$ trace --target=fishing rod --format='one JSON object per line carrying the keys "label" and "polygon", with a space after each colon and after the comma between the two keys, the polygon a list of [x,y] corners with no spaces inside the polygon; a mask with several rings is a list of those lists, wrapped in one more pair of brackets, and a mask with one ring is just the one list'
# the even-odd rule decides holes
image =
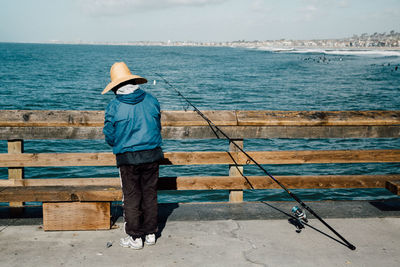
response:
{"label": "fishing rod", "polygon": [[248,160],[252,162],[269,177],[283,189],[296,201],[306,210],[309,212],[322,223],[331,231],[344,242],[349,249],[354,250],[357,248],[349,242],[325,221],[296,195],[287,188],[278,180],[273,176],[252,157],[245,151],[231,138],[216,125],[202,112],[188,99],[177,89],[171,84],[159,73],[154,73],[158,76],[172,89],[183,99],[187,102],[186,103],[192,107],[196,113],[204,119],[210,127],[218,139],[219,137],[218,132],[225,138],[231,142],[234,146],[248,158]]}

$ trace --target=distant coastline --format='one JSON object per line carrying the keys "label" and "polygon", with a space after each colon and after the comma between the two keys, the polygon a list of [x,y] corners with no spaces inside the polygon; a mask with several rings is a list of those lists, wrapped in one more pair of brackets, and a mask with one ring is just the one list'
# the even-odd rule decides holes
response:
{"label": "distant coastline", "polygon": [[[357,35],[348,38],[332,39],[306,40],[288,40],[284,39],[276,40],[266,40],[262,41],[258,40],[250,41],[243,40],[220,42],[206,41],[208,42],[194,41],[156,41],[112,42],[86,42],[80,41],[72,42],[68,42],[68,44],[87,44],[110,45],[129,45],[152,46],[189,46],[234,47],[257,48],[270,47],[268,48],[297,49],[310,49],[314,48],[333,49],[391,49],[400,50],[400,33],[396,32],[393,30],[388,33],[376,33],[369,35],[365,32],[359,36]],[[67,43],[53,40],[49,43]]]}
{"label": "distant coastline", "polygon": [[115,42],[100,42],[84,41],[80,40],[76,41],[63,41],[53,40],[42,43],[49,44],[71,44],[94,45],[108,45],[131,46],[181,46],[204,47],[229,47],[250,48],[270,50],[311,49],[336,50],[400,50],[400,33],[393,31],[389,33],[376,33],[369,35],[365,33],[347,38],[333,39],[299,40],[289,40],[285,39],[275,40],[266,40],[262,41],[258,40],[250,41],[243,40],[219,42],[209,41],[137,41]]}
{"label": "distant coastline", "polygon": [[190,47],[227,47],[250,48],[264,48],[288,50],[293,49],[314,49],[337,50],[400,50],[400,40],[397,42],[387,46],[385,45],[377,45],[371,42],[364,45],[352,45],[347,41],[336,41],[334,42],[330,40],[304,40],[300,41],[294,40],[275,40],[273,41],[244,41],[222,42],[205,42],[183,41],[143,41],[121,42],[98,42],[76,41],[67,42],[59,41],[55,41],[43,42],[47,44],[67,44],[80,45],[78,44],[87,45],[103,45],[126,46],[167,46]]}

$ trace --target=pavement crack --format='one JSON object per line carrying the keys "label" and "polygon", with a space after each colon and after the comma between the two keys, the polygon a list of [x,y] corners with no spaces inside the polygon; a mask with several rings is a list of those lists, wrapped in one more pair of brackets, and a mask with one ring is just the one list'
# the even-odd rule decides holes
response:
{"label": "pavement crack", "polygon": [[243,229],[239,222],[232,220],[236,225],[236,228],[230,231],[231,236],[240,240],[241,241],[246,242],[250,245],[250,249],[242,251],[243,258],[248,262],[255,265],[267,267],[267,265],[263,263],[261,263],[251,259],[248,255],[258,248],[257,247],[249,238],[239,236],[239,234],[238,232]]}
{"label": "pavement crack", "polygon": [[238,237],[237,231],[241,230],[241,228],[240,224],[236,221],[232,220],[232,222],[233,222],[236,224],[236,228],[231,230],[230,233],[232,236],[232,237],[236,238],[240,240],[242,240],[242,239]]}
{"label": "pavement crack", "polygon": [[267,267],[267,265],[263,263],[261,263],[251,259],[250,258],[248,254],[257,249],[257,247],[249,241],[248,242],[252,244],[252,246],[249,250],[243,251],[242,250],[242,254],[245,260],[253,264],[261,266]]}

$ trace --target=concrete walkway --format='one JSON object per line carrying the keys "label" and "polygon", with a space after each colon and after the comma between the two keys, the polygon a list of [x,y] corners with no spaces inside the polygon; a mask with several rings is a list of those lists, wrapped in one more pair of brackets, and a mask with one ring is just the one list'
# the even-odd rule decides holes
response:
{"label": "concrete walkway", "polygon": [[[39,225],[18,225],[0,226],[0,266],[169,266],[333,266],[400,266],[400,218],[387,217],[385,218],[369,218],[327,219],[328,223],[356,246],[357,250],[353,251],[335,241],[308,227],[299,234],[295,232],[295,227],[283,219],[261,220],[236,220],[194,221],[167,221],[156,246],[148,246],[138,251],[118,246],[119,238],[124,236],[121,221],[116,224],[118,228],[106,231],[84,231],[44,232]],[[310,224],[329,234],[329,231],[313,218]],[[112,242],[112,246],[107,249],[107,242]]]}

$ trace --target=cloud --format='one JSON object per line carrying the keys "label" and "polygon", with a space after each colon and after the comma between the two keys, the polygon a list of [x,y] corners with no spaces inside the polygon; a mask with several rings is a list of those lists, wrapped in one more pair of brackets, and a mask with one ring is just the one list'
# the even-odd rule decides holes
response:
{"label": "cloud", "polygon": [[350,5],[349,0],[304,0],[301,2],[305,5],[312,5],[316,7],[323,8],[331,9],[332,8],[346,8],[350,7]]}
{"label": "cloud", "polygon": [[318,20],[324,17],[329,16],[329,14],[333,14],[334,10],[339,9],[349,8],[349,4],[348,0],[339,0],[341,1],[335,0],[301,0],[300,3],[301,3],[299,11],[301,21],[311,22],[312,21]]}
{"label": "cloud", "polygon": [[92,15],[99,16],[107,16],[122,15],[130,13],[138,10],[142,12],[163,9],[178,7],[199,7],[220,4],[229,0],[75,0],[79,8],[83,11]]}
{"label": "cloud", "polygon": [[313,4],[310,4],[300,9],[299,15],[300,14],[300,20],[303,21],[309,22],[315,19],[315,17],[319,14],[320,10],[321,9],[317,6]]}
{"label": "cloud", "polygon": [[349,6],[349,4],[347,0],[342,0],[344,1],[339,1],[338,3],[338,7],[343,8],[348,8]]}
{"label": "cloud", "polygon": [[319,9],[315,6],[313,5],[309,5],[305,7],[304,10],[304,11],[312,13],[313,12],[315,12]]}
{"label": "cloud", "polygon": [[250,7],[253,12],[256,12],[263,13],[267,14],[271,12],[272,8],[268,6],[267,5],[266,1],[262,0],[255,0],[251,2]]}

